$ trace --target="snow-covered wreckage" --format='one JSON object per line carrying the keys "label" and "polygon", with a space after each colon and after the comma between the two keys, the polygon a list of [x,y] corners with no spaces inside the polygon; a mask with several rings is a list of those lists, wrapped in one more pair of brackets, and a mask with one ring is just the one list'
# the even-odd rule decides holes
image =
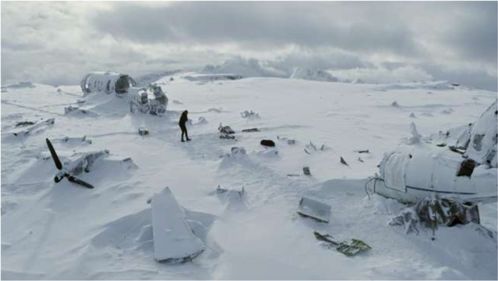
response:
{"label": "snow-covered wreckage", "polygon": [[89,95],[90,93],[105,94],[109,95],[114,93],[117,97],[129,99],[129,111],[133,113],[137,111],[144,113],[149,113],[153,115],[161,115],[165,114],[168,103],[168,98],[159,85],[151,84],[145,87],[138,87],[134,79],[130,75],[114,72],[93,72],[84,76],[80,84],[81,89],[85,96]]}
{"label": "snow-covered wreckage", "polygon": [[[378,194],[406,203],[413,203],[434,196],[455,199],[464,202],[492,202],[497,200],[497,160],[496,156],[497,136],[497,100],[487,108],[477,121],[469,126],[463,126],[468,128],[453,136],[446,132],[444,143],[435,144],[431,142],[422,142],[411,145],[402,145],[392,152],[386,153],[379,165],[379,175],[373,178],[366,184],[368,189]],[[455,132],[459,130],[449,130]]]}
{"label": "snow-covered wreckage", "polygon": [[85,95],[94,92],[104,92],[108,94],[114,93],[119,94],[123,94],[127,93],[130,88],[136,85],[136,82],[129,75],[113,72],[93,72],[84,76],[80,84],[82,90]]}
{"label": "snow-covered wreckage", "polygon": [[151,202],[154,251],[154,258],[158,261],[180,263],[193,259],[205,250],[205,245],[194,233],[187,221],[185,210],[179,205],[170,189],[166,187],[161,192],[154,195]]}

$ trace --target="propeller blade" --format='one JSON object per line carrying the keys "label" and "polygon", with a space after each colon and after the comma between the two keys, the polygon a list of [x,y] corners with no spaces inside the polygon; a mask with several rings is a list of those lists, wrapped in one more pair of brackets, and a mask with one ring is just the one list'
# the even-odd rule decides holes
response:
{"label": "propeller blade", "polygon": [[61,170],[63,166],[52,144],[48,138],[46,140],[47,145],[49,149],[53,160],[58,170]]}
{"label": "propeller blade", "polygon": [[78,184],[87,188],[92,189],[94,188],[94,186],[82,180],[71,175],[67,175],[68,180],[73,183]]}
{"label": "propeller blade", "polygon": [[66,173],[63,173],[59,172],[54,178],[55,183],[57,183],[61,181],[66,175]]}

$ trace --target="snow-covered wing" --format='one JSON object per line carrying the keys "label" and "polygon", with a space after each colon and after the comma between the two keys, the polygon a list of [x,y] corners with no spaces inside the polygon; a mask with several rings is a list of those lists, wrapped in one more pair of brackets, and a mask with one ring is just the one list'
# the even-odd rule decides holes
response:
{"label": "snow-covered wing", "polygon": [[202,241],[193,234],[192,230],[186,220],[184,211],[177,202],[174,196],[167,186],[163,191],[153,197],[151,205],[152,209],[153,240],[154,242],[154,256],[157,261],[182,260],[192,258],[201,253],[204,249],[204,245]]}

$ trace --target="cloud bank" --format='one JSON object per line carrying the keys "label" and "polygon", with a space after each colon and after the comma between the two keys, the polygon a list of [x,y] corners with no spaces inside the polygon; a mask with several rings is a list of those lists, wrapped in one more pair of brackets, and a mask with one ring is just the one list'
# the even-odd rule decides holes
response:
{"label": "cloud bank", "polygon": [[497,69],[497,2],[489,2],[165,2],[2,2],[2,82],[28,80],[54,84],[76,84],[85,72],[96,70],[113,70],[139,75],[150,72],[177,69],[201,69],[207,64],[221,64],[225,61],[239,57],[267,62],[280,69],[303,67],[326,69],[348,75],[371,73],[370,77],[390,72],[401,77],[413,75],[413,79],[443,79],[496,91]]}

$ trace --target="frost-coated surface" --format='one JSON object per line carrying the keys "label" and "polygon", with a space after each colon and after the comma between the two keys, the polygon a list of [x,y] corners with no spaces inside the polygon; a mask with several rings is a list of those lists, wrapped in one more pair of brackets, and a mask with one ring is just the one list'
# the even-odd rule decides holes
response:
{"label": "frost-coated surface", "polygon": [[466,155],[472,159],[479,163],[489,163],[489,165],[496,168],[497,166],[496,158],[497,132],[497,109],[498,111],[496,100],[481,116],[472,127],[470,134],[471,134],[469,146]]}
{"label": "frost-coated surface", "polygon": [[201,240],[195,236],[187,222],[185,214],[181,206],[179,206],[176,200],[167,186],[163,191],[155,195],[152,199],[151,205],[152,211],[152,223],[153,233],[154,255],[155,259],[159,261],[182,261],[196,256],[204,250],[204,246]]}
{"label": "frost-coated surface", "polygon": [[[407,235],[401,227],[388,226],[389,219],[398,214],[402,206],[395,201],[377,196],[367,197],[364,191],[365,179],[378,171],[377,165],[384,155],[412,136],[410,125],[413,121],[421,137],[474,122],[496,97],[496,93],[451,86],[444,82],[383,85],[316,82],[297,79],[251,78],[230,81],[188,80],[177,74],[172,82],[168,76],[161,80],[163,89],[171,101],[167,114],[161,118],[140,113],[130,114],[128,101],[109,95],[89,95],[86,102],[76,103],[83,97],[79,85],[58,88],[42,85],[2,89],[2,278],[57,279],[379,279],[497,279],[497,242],[471,225],[438,228],[434,242],[429,231]],[[173,265],[154,261],[149,199],[168,185],[179,204],[188,209],[216,216],[209,228],[200,225],[193,230],[205,235],[206,250],[189,263]],[[96,186],[93,190],[78,187],[64,180],[56,185],[52,178],[57,172],[45,144],[45,138],[62,139],[85,137],[92,142],[53,142],[61,157],[80,152],[108,149],[111,155],[96,162],[90,173],[82,173],[81,178]],[[330,233],[338,240],[361,239],[373,248],[369,252],[350,258],[320,245],[313,235],[314,230]],[[301,196],[316,198],[331,206],[330,222],[325,225],[295,214]],[[17,122],[41,120],[55,117],[55,125],[41,128],[32,136],[16,137],[11,134]],[[190,120],[205,118],[205,122],[195,122],[188,128],[192,142],[180,143],[179,114],[187,108]],[[479,206],[483,224],[496,233],[496,204]],[[215,193],[218,185],[231,190],[244,190],[243,201],[226,200]],[[217,129],[220,123],[235,129],[236,140],[220,139]],[[93,114],[64,114],[64,106],[77,105]],[[138,168],[129,170],[121,161],[107,160],[131,157]],[[260,139],[272,139],[277,146],[270,151],[260,145]],[[246,110],[258,112],[260,119],[241,118],[240,113]],[[305,153],[303,148],[311,142],[327,148]],[[233,146],[243,147],[247,153],[229,156]],[[140,126],[149,129],[148,137],[137,134]],[[310,166],[311,176],[303,176],[302,169]],[[245,133],[240,130],[257,127],[260,131]],[[349,165],[340,163],[341,156]],[[487,169],[474,172],[487,173]]]}

